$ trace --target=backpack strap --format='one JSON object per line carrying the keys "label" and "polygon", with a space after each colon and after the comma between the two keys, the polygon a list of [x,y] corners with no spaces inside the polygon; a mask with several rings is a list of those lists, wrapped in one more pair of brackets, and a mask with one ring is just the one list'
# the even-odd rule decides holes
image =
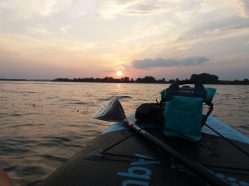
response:
{"label": "backpack strap", "polygon": [[203,124],[204,126],[206,122],[208,117],[211,113],[213,110],[213,103],[211,102],[205,102],[209,107],[206,115],[203,115],[201,126],[202,128],[203,126]]}

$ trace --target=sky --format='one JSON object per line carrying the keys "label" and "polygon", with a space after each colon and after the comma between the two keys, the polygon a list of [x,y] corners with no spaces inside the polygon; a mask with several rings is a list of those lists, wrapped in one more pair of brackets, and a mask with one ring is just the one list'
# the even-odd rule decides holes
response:
{"label": "sky", "polygon": [[188,78],[194,73],[208,73],[218,75],[220,79],[229,80],[249,78],[249,0],[243,0],[24,0],[1,0],[0,5],[0,78],[52,79],[62,77],[74,78],[83,77],[94,77],[117,76],[117,71],[122,71],[123,76],[128,76],[132,78],[151,76],[168,79],[178,78],[183,79]]}

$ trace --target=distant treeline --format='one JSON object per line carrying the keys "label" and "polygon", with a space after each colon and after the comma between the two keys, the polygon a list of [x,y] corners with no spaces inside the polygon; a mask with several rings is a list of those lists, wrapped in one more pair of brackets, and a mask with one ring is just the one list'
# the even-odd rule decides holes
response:
{"label": "distant treeline", "polygon": [[10,79],[4,78],[0,78],[0,81],[28,81],[25,79]]}
{"label": "distant treeline", "polygon": [[[179,80],[177,77],[177,79],[165,80],[165,78],[160,79],[156,79],[152,76],[146,76],[142,78],[133,79],[133,78],[126,77],[118,79],[112,77],[96,78],[91,77],[89,78],[72,78],[74,79],[66,78],[58,78],[53,80],[53,81],[64,82],[95,82],[114,83],[172,83]],[[235,85],[249,85],[249,81],[248,79],[240,80],[228,81],[230,80],[219,80],[219,77],[216,75],[214,75],[206,73],[203,73],[199,74],[192,74],[190,78],[191,79],[183,79],[186,80],[198,80],[204,83],[205,84],[225,84],[230,85],[228,84]]]}

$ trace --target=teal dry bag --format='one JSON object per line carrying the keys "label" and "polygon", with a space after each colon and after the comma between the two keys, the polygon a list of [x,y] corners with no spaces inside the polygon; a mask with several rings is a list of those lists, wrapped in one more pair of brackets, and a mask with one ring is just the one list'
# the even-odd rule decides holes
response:
{"label": "teal dry bag", "polygon": [[[161,92],[161,100],[163,104],[164,110],[164,127],[163,131],[166,136],[171,136],[183,138],[195,142],[201,139],[201,129],[202,125],[206,122],[208,116],[211,112],[213,108],[212,99],[215,93],[216,89],[212,88],[207,88],[205,89],[202,83],[195,81],[196,82],[190,81],[177,81],[166,89]],[[209,106],[209,110],[206,115],[203,115],[203,104],[205,103]],[[185,86],[179,87],[185,84],[194,84],[194,87]]]}

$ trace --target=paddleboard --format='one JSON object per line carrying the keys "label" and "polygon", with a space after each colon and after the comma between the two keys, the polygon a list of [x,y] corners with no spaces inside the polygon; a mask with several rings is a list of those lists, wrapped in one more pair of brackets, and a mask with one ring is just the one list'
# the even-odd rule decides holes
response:
{"label": "paddleboard", "polygon": [[[65,163],[47,177],[40,185],[45,186],[140,186],[191,185],[210,185],[204,181],[181,164],[146,139],[140,136],[135,131],[128,129],[123,123],[116,123],[104,130],[101,135],[90,141],[86,147],[78,152]],[[249,156],[245,153],[249,153],[249,140],[246,136],[222,121],[211,115],[208,119],[207,124],[221,134],[232,143],[229,143],[207,127],[203,127],[202,132],[202,139],[198,142],[191,142],[177,138],[167,137],[163,134],[161,129],[154,125],[143,123],[139,125],[145,129],[181,154],[199,163],[209,169],[213,174],[222,179],[231,185],[249,186]],[[129,119],[134,121],[134,115],[130,115]],[[237,146],[246,152],[242,152],[232,144]]]}

